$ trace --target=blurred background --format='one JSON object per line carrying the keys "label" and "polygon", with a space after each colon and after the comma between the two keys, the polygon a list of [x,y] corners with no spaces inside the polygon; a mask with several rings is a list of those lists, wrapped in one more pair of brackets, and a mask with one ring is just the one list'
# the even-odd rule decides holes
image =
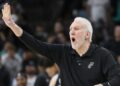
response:
{"label": "blurred background", "polygon": [[[69,27],[71,23],[75,17],[84,17],[90,20],[93,26],[94,31],[93,34],[93,42],[110,50],[117,62],[120,64],[120,0],[14,0],[12,3],[12,17],[15,22],[19,25],[26,31],[31,34],[38,39],[44,42],[54,43],[59,44],[70,44],[69,35]],[[1,17],[2,17],[1,11],[0,13],[0,86],[60,86],[59,69],[56,64],[45,57],[30,50],[23,45],[15,36],[5,25]]]}

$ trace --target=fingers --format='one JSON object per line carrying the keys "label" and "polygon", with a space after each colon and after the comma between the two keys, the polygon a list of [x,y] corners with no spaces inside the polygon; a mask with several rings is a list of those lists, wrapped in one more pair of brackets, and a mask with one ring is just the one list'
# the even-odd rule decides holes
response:
{"label": "fingers", "polygon": [[10,17],[11,13],[10,5],[7,3],[5,3],[2,10],[3,17]]}
{"label": "fingers", "polygon": [[2,17],[3,20],[8,27],[10,27],[14,26],[14,22],[11,17],[11,12],[10,5],[7,3],[6,2],[3,6],[2,13],[3,16]]}
{"label": "fingers", "polygon": [[10,6],[7,2],[4,6],[4,10],[6,13],[10,13]]}

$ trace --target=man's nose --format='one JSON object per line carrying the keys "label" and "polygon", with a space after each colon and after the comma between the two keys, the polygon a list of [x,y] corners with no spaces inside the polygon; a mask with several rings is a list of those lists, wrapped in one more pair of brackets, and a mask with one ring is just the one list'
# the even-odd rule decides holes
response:
{"label": "man's nose", "polygon": [[71,35],[75,35],[75,31],[73,30],[71,30],[70,33]]}

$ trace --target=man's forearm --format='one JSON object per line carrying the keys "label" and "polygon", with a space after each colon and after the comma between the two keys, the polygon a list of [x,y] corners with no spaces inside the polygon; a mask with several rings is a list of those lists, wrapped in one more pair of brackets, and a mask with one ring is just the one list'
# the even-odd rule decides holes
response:
{"label": "man's forearm", "polygon": [[14,23],[10,26],[9,27],[17,37],[19,37],[23,34],[23,30],[20,28],[22,27],[20,27]]}

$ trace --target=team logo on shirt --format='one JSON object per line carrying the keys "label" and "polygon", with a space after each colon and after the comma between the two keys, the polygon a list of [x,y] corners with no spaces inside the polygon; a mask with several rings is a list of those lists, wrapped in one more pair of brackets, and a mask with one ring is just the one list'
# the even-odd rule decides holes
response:
{"label": "team logo on shirt", "polygon": [[88,69],[90,69],[94,66],[94,62],[90,62],[88,66]]}

